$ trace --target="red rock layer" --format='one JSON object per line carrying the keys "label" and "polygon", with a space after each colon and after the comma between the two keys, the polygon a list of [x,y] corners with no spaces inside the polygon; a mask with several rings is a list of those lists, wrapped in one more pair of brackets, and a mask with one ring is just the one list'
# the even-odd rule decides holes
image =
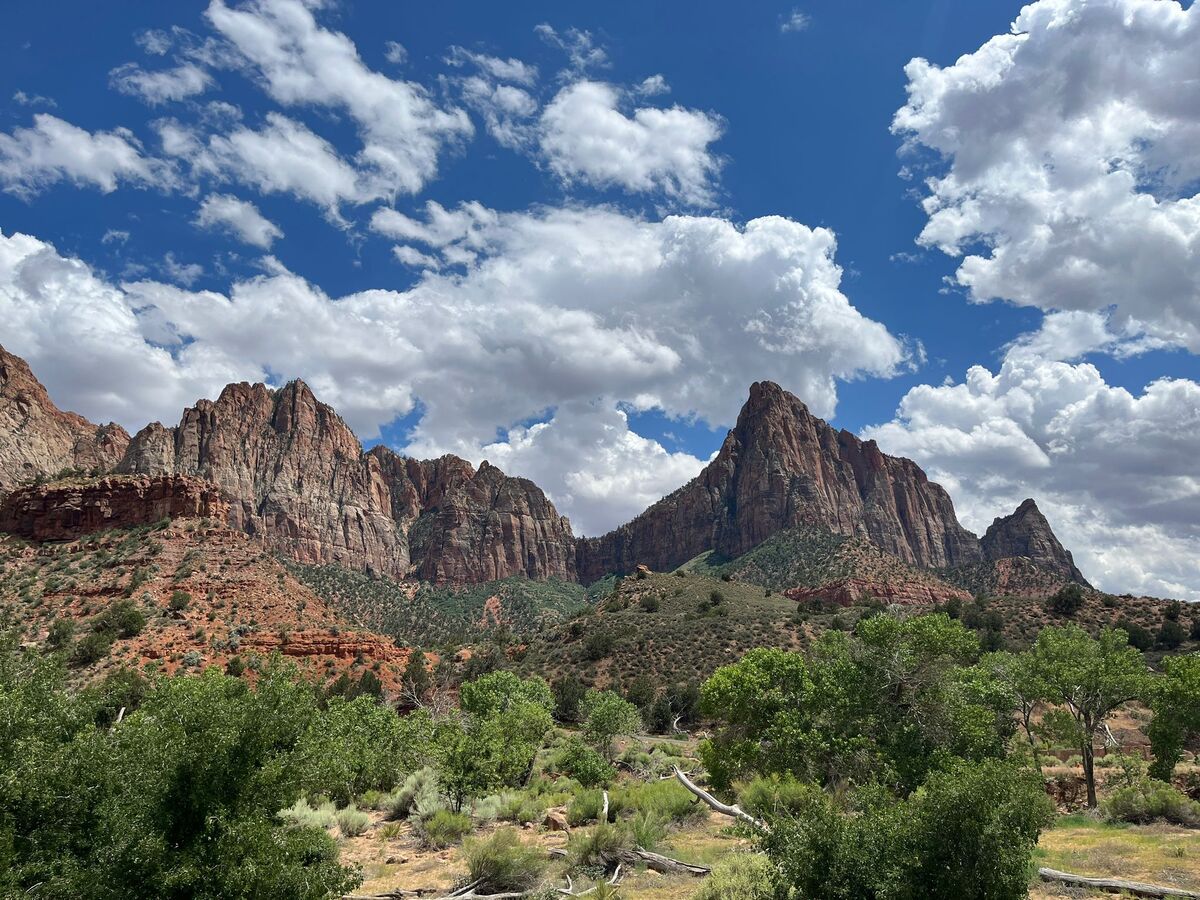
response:
{"label": "red rock layer", "polygon": [[73,540],[90,533],[113,528],[125,528],[154,523],[165,518],[209,518],[224,522],[228,512],[228,505],[214,486],[198,479],[180,476],[111,476],[77,483],[53,483],[21,488],[9,493],[0,505],[0,530],[39,542]]}
{"label": "red rock layer", "polygon": [[867,579],[847,578],[830,582],[814,588],[796,588],[786,591],[784,596],[802,603],[818,599],[834,602],[846,606],[874,599],[889,604],[933,606],[955,598],[965,602],[971,600],[971,594],[948,585],[899,581],[879,581]]}

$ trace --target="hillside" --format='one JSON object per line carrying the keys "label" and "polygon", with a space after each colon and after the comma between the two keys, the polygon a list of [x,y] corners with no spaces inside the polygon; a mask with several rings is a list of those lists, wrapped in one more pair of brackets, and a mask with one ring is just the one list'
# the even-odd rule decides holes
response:
{"label": "hillside", "polygon": [[17,630],[23,642],[65,651],[79,680],[90,680],[123,667],[166,673],[201,670],[211,666],[252,673],[277,652],[297,662],[311,677],[326,682],[345,672],[357,682],[369,668],[387,690],[396,690],[408,655],[388,637],[351,629],[320,597],[297,580],[261,544],[216,520],[189,518],[94,532],[74,540],[36,544],[12,535],[0,537],[0,620]]}

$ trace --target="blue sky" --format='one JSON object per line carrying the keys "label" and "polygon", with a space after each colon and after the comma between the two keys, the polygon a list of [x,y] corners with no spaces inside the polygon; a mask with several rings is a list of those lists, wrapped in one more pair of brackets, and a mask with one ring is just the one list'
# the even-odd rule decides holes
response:
{"label": "blue sky", "polygon": [[[966,524],[977,529],[1033,493],[1090,574],[1108,587],[1189,595],[1199,588],[1184,559],[1200,545],[1196,463],[1185,450],[1195,438],[1200,251],[1185,249],[1199,165],[1193,150],[1200,104],[1178,110],[1112,62],[1161,44],[1164,91],[1195,93],[1187,50],[1200,48],[1198,16],[1174,0],[1045,0],[1028,9],[1002,2],[663,4],[230,2],[222,3],[21,5],[7,12],[0,52],[0,231],[37,240],[10,250],[9,324],[0,341],[27,358],[63,405],[134,429],[236,379],[307,379],[365,438],[415,453],[455,451],[536,478],[587,533],[612,526],[686,478],[718,447],[752,379],[775,378],[834,422],[917,459],[952,490]],[[253,164],[236,140],[277,141],[285,130],[322,143],[329,156],[297,179]],[[1150,198],[1178,241],[1154,244],[1104,234],[1122,208],[1095,199],[1114,184],[1128,193],[1130,234],[1158,227],[1132,218]],[[472,203],[483,218],[436,235],[429,201],[453,213]],[[1128,127],[1081,127],[1117,107],[1133,110]],[[358,54],[352,79],[325,66],[341,49]],[[28,287],[35,277],[76,292],[72,303]],[[1097,478],[1140,483],[1140,490],[1100,491]],[[1097,438],[1099,425],[1117,418],[1131,434]],[[1129,451],[1136,437],[1152,436],[1160,455]],[[782,217],[788,224],[750,233],[761,217]],[[191,83],[154,80],[185,68]],[[1160,566],[1145,562],[1147,545],[1165,555]],[[393,89],[414,105],[399,113]],[[405,160],[380,165],[379,149]]]}

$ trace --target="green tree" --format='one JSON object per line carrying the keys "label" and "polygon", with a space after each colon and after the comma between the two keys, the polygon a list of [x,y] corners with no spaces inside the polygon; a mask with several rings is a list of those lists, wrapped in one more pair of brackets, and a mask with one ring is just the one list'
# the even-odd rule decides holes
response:
{"label": "green tree", "polygon": [[635,733],[642,724],[640,713],[635,706],[609,690],[589,690],[581,703],[581,712],[584,716],[583,733],[586,740],[609,761],[613,759],[615,752],[614,740],[618,735]]}
{"label": "green tree", "polygon": [[1154,714],[1148,729],[1154,760],[1149,773],[1154,777],[1169,783],[1185,743],[1200,733],[1200,652],[1187,655],[1167,658],[1163,663],[1163,677],[1156,679],[1150,692],[1150,704]]}
{"label": "green tree", "polygon": [[854,636],[841,632],[826,632],[807,655],[768,649],[751,650],[739,663],[719,669],[701,688],[702,709],[719,723],[714,735],[700,744],[700,753],[715,787],[727,788],[733,780],[752,774],[790,774],[802,780],[828,785],[846,779],[862,782],[878,779],[905,793],[919,785],[940,754],[976,759],[1003,755],[1006,740],[1013,730],[1011,691],[972,665],[978,656],[978,641],[970,631],[941,613],[904,620],[882,614],[858,622]]}
{"label": "green tree", "polygon": [[552,690],[555,701],[554,716],[556,720],[562,723],[574,723],[580,720],[580,704],[586,692],[586,688],[579,679],[572,675],[567,675],[554,683]]}
{"label": "green tree", "polygon": [[1141,653],[1129,645],[1126,633],[1119,629],[1103,629],[1098,639],[1072,623],[1064,627],[1048,627],[1041,631],[1031,651],[1037,675],[1046,687],[1046,698],[1058,707],[1045,717],[1046,726],[1054,735],[1078,748],[1082,757],[1089,809],[1097,806],[1094,765],[1094,741],[1097,733],[1111,714],[1129,701],[1145,696],[1150,684],[1150,677]]}
{"label": "green tree", "polygon": [[498,671],[463,684],[460,693],[461,713],[438,722],[434,742],[438,749],[438,769],[442,788],[453,809],[458,812],[467,800],[480,796],[502,786],[517,786],[527,780],[535,755],[552,723],[550,712],[554,705],[553,696],[546,682],[540,678],[522,679],[510,672]]}
{"label": "green tree", "polygon": [[1082,607],[1084,600],[1084,594],[1082,586],[1075,582],[1071,582],[1064,585],[1052,595],[1049,601],[1050,609],[1056,614],[1062,616],[1072,616]]}
{"label": "green tree", "polygon": [[431,679],[426,664],[425,653],[418,649],[413,649],[410,654],[403,675],[403,682],[405,689],[411,692],[413,697],[418,701],[424,700],[431,687]]}
{"label": "green tree", "polygon": [[1032,655],[1027,653],[1016,654],[1002,651],[989,654],[981,663],[996,681],[1007,686],[1015,700],[1020,723],[1030,749],[1035,767],[1041,773],[1042,767],[1034,718],[1038,705],[1046,698],[1048,687],[1041,677]]}

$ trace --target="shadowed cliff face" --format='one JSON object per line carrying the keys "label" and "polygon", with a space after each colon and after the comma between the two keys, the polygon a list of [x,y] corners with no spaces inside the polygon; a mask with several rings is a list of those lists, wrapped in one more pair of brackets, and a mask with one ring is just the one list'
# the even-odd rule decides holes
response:
{"label": "shadowed cliff face", "polygon": [[[353,432],[331,408],[319,402],[304,383],[297,380],[278,390],[243,383],[228,386],[216,401],[203,401],[185,411],[179,425],[171,430],[154,423],[134,437],[119,467],[122,472],[150,474],[170,472],[197,476],[215,482],[230,501],[230,522],[236,528],[262,536],[288,556],[305,563],[337,563],[398,577],[414,574],[440,581],[477,582],[523,575],[534,578],[574,577],[573,537],[568,524],[532,482],[510,478],[486,464],[477,474],[468,462],[449,455],[433,461],[408,460],[381,446],[365,454]],[[411,532],[425,536],[414,549]]]}
{"label": "shadowed cliff face", "polygon": [[121,457],[129,441],[128,433],[116,424],[96,426],[80,416],[59,410],[51,400],[44,387],[34,376],[26,362],[0,348],[0,496],[39,475],[45,476],[70,468],[104,471],[111,469]]}
{"label": "shadowed cliff face", "polygon": [[175,428],[152,423],[131,439],[118,425],[98,427],[78,416],[59,411],[23,361],[0,350],[0,495],[32,477],[73,467],[140,476],[188,476],[216,485],[232,528],[258,536],[279,552],[303,563],[337,563],[398,578],[413,577],[442,582],[473,583],[517,576],[592,581],[610,572],[627,573],[641,563],[657,570],[671,569],[709,549],[731,558],[747,552],[784,528],[809,527],[862,538],[913,567],[942,568],[1026,555],[1045,570],[1086,583],[1032,501],[993,525],[982,543],[958,524],[949,495],[910,460],[893,457],[812,415],[802,402],[772,382],[757,382],[716,458],[694,480],[604,537],[575,540],[569,523],[536,485],[484,463],[478,470],[454,455],[425,461],[404,458],[382,446],[365,453],[351,429],[300,380],[277,389],[243,383],[227,385],[216,401],[202,400],[184,412]]}
{"label": "shadowed cliff face", "polygon": [[1048,522],[1033,499],[1025,499],[1013,514],[995,519],[980,541],[986,558],[993,561],[1013,557],[1026,557],[1042,569],[1065,580],[1075,581],[1085,586],[1091,587],[1074,563],[1072,554],[1063,547],[1054,534]]}
{"label": "shadowed cliff face", "polygon": [[863,442],[847,431],[837,431],[811,414],[802,402],[771,382],[753,384],[748,401],[718,455],[697,478],[626,525],[602,537],[579,542],[579,576],[587,581],[610,571],[627,571],[640,562],[659,570],[673,568],[709,548],[730,557],[745,553],[784,527],[815,526],[845,535],[860,535],[907,563],[925,567],[955,566],[983,558],[977,538],[958,524],[949,496],[912,461],[883,454],[873,442]]}

